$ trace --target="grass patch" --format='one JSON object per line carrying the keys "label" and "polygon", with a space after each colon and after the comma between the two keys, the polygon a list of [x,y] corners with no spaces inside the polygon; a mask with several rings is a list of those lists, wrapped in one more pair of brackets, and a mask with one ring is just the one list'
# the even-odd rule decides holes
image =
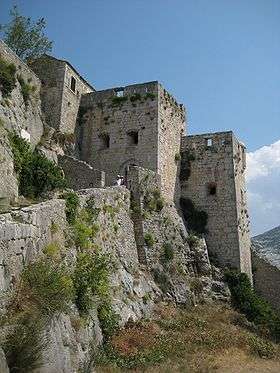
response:
{"label": "grass patch", "polygon": [[169,242],[165,242],[163,246],[163,251],[161,257],[161,261],[163,264],[167,264],[174,259],[174,251],[171,244]]}
{"label": "grass patch", "polygon": [[20,74],[17,78],[21,87],[21,91],[22,95],[25,105],[29,105],[28,104],[31,98],[31,95],[35,92],[36,88],[36,87],[31,85],[27,82],[25,81],[21,75]]}
{"label": "grass patch", "polygon": [[[233,324],[233,320],[237,314],[228,307],[217,305],[203,305],[187,310],[175,308],[170,305],[163,305],[157,308],[157,313],[153,320],[131,323],[125,328],[114,334],[111,338],[99,351],[96,357],[97,372],[120,372],[126,369],[133,369],[137,371],[158,372],[180,371],[185,372],[208,372],[220,363],[214,360],[220,356],[232,356],[231,352],[233,348],[246,354],[246,363],[251,360],[255,362],[260,356],[271,359],[280,358],[279,347],[264,339],[257,337],[252,333]],[[223,364],[219,368],[223,369]]]}
{"label": "grass patch", "polygon": [[146,233],[144,236],[145,243],[148,247],[152,247],[154,245],[155,241],[154,236],[150,233]]}
{"label": "grass patch", "polygon": [[147,192],[144,197],[144,208],[150,212],[159,212],[163,209],[164,205],[164,200],[159,189],[156,189],[151,192]]}
{"label": "grass patch", "polygon": [[67,222],[71,225],[73,225],[75,222],[77,217],[79,205],[79,196],[74,192],[67,192],[60,196],[64,199],[65,199],[66,206],[65,211]]}

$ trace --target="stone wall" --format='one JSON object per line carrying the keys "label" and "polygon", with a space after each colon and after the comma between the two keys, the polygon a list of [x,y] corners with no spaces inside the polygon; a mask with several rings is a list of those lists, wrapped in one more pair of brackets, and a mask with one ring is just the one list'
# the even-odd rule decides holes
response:
{"label": "stone wall", "polygon": [[179,183],[178,170],[180,163],[180,154],[181,138],[185,133],[186,129],[185,116],[185,109],[182,104],[178,104],[176,100],[160,85],[159,88],[159,108],[158,106],[159,114],[158,121],[159,131],[158,135],[159,139],[158,154],[158,161],[159,163],[157,172],[161,175],[162,189],[165,198],[178,202],[180,192]]}
{"label": "stone wall", "polygon": [[252,262],[254,271],[253,274],[254,287],[257,293],[259,294],[269,302],[270,302],[273,307],[280,310],[280,300],[279,296],[280,292],[280,269],[276,266],[272,264],[263,256],[259,256],[256,252],[252,251]]}
{"label": "stone wall", "polygon": [[78,122],[78,145],[82,159],[91,164],[94,168],[106,170],[106,185],[112,185],[115,181],[117,174],[125,175],[126,165],[134,165],[150,169],[160,174],[163,179],[162,190],[166,198],[173,200],[175,191],[177,170],[176,154],[179,155],[181,134],[184,130],[185,111],[182,105],[178,105],[174,99],[164,90],[158,82],[152,82],[95,92],[84,96],[81,102],[81,116]]}
{"label": "stone wall", "polygon": [[69,187],[75,190],[83,189],[88,188],[95,188],[99,187],[101,188],[105,186],[105,173],[102,171],[96,170],[86,163],[75,158],[70,156],[62,155],[64,156],[58,156],[58,162],[59,166],[63,169],[65,176],[69,184]]}
{"label": "stone wall", "polygon": [[22,61],[16,55],[7,45],[0,40],[0,57],[9,63],[13,63],[16,67],[16,77],[22,77],[25,82],[26,83],[34,87],[34,91],[30,95],[30,100],[25,104],[21,91],[21,87],[18,79],[16,82],[16,87],[8,98],[3,97],[0,90],[0,116],[1,122],[3,122],[6,129],[16,131],[19,135],[22,130],[27,131],[30,136],[30,141],[32,145],[37,144],[40,140],[43,133],[43,125],[41,109],[40,94],[41,82],[34,72]]}
{"label": "stone wall", "polygon": [[[41,98],[42,100],[42,108],[46,116],[47,124],[63,133],[74,133],[81,96],[94,90],[78,73],[67,61],[57,59],[48,55],[44,55],[32,63],[32,68],[39,76],[42,82]],[[73,80],[72,87],[71,86],[71,80]]]}
{"label": "stone wall", "polygon": [[242,146],[235,138],[231,132],[221,132],[187,137],[183,139],[181,154],[182,159],[180,176],[181,184],[181,194],[183,198],[187,198],[192,200],[197,209],[207,212],[208,216],[208,232],[205,236],[210,253],[224,266],[231,266],[237,268],[251,276],[250,242],[244,171],[245,167],[245,154]]}

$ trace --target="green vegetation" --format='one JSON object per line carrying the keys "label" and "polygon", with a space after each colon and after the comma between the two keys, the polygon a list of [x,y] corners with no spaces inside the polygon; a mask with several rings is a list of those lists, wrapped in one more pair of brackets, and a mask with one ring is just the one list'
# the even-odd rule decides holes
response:
{"label": "green vegetation", "polygon": [[62,146],[66,146],[68,144],[74,144],[75,142],[75,134],[73,133],[63,133],[59,131],[55,131],[52,137],[58,144]]}
{"label": "green vegetation", "polygon": [[180,153],[176,153],[175,156],[175,161],[178,162],[181,160],[181,156]]}
{"label": "green vegetation", "polygon": [[133,102],[140,100],[141,100],[141,95],[138,93],[133,94],[130,98],[130,101]]}
{"label": "green vegetation", "polygon": [[61,169],[54,163],[50,161],[36,150],[33,151],[28,143],[24,139],[13,133],[9,133],[9,140],[13,154],[15,171],[17,172],[19,184],[19,193],[25,197],[36,198],[43,195],[43,193],[56,189],[60,189],[66,187],[66,181],[63,176]]}
{"label": "green vegetation", "polygon": [[63,265],[49,259],[42,258],[38,261],[30,264],[23,271],[20,279],[16,285],[13,297],[4,320],[4,326],[8,327],[8,332],[3,343],[3,347],[7,360],[10,371],[24,373],[40,367],[42,364],[42,351],[47,347],[47,341],[44,337],[44,330],[55,313],[59,313],[67,311],[69,302],[73,299],[73,285],[71,277]]}
{"label": "green vegetation", "polygon": [[52,47],[52,42],[44,35],[44,31],[46,24],[44,18],[39,18],[36,22],[32,22],[30,17],[26,17],[19,14],[18,8],[15,5],[10,11],[11,19],[9,23],[5,25],[1,25],[0,30],[4,35],[3,39],[6,44],[22,59],[26,61],[32,60],[38,57],[47,52],[51,51]]}
{"label": "green vegetation", "polygon": [[152,212],[159,212],[163,209],[164,205],[164,200],[159,189],[156,189],[148,193],[144,196],[144,208],[149,211]]}
{"label": "green vegetation", "polygon": [[190,176],[191,172],[191,162],[195,160],[195,154],[192,152],[188,150],[187,150],[183,152],[182,153],[182,157],[181,155],[182,160],[181,164],[180,175],[179,174],[180,181],[187,181]]}
{"label": "green vegetation", "polygon": [[78,195],[74,192],[66,192],[61,196],[66,202],[66,206],[65,210],[67,222],[72,225],[75,223],[77,217],[79,204],[79,199]]}
{"label": "green vegetation", "polygon": [[144,99],[151,99],[153,101],[155,99],[156,95],[152,93],[148,93],[150,92],[146,93],[146,96],[145,94]]}
{"label": "green vegetation", "polygon": [[163,246],[163,252],[161,256],[161,262],[164,264],[166,264],[173,260],[174,256],[174,251],[171,244],[169,242],[165,242]]}
{"label": "green vegetation", "polygon": [[144,236],[145,243],[148,247],[152,247],[154,245],[155,241],[154,236],[150,233],[146,233]]}
{"label": "green vegetation", "polygon": [[252,287],[248,277],[245,273],[241,273],[233,270],[228,270],[225,274],[225,278],[228,283],[231,292],[232,298],[232,302],[234,307],[244,313],[248,320],[253,322],[257,325],[262,328],[266,328],[270,332],[271,336],[279,342],[280,340],[280,315],[271,307],[269,303],[255,293]]}
{"label": "green vegetation", "polygon": [[114,107],[122,105],[123,103],[127,101],[128,97],[126,96],[115,96],[113,97],[112,98],[112,104]]}
{"label": "green vegetation", "polygon": [[18,80],[19,82],[21,87],[21,91],[25,105],[29,105],[28,104],[31,98],[31,94],[35,92],[36,88],[35,86],[31,86],[30,84],[25,82],[25,81],[21,75],[18,76]]}
{"label": "green vegetation", "polygon": [[[100,349],[95,359],[97,372],[121,372],[131,369],[136,371],[155,372],[200,372],[225,371],[228,366],[235,366],[241,362],[247,367],[252,363],[252,367],[259,366],[267,366],[267,362],[259,358],[279,359],[280,353],[279,348],[266,339],[261,338],[238,326],[234,325],[233,320],[239,315],[227,307],[218,305],[209,306],[205,305],[189,309],[178,309],[171,305],[161,305],[157,311],[157,316],[153,319],[130,324],[126,327],[116,332]],[[270,371],[277,371],[278,361],[274,360],[274,368]],[[239,371],[247,371],[245,368]]]}
{"label": "green vegetation", "polygon": [[184,198],[180,198],[180,204],[183,214],[185,220],[187,225],[188,229],[194,232],[195,234],[200,235],[207,232],[207,228],[208,216],[206,212],[199,210],[196,209],[193,203],[190,199]]}
{"label": "green vegetation", "polygon": [[157,268],[156,267],[153,271],[153,274],[155,282],[157,283],[159,287],[163,292],[163,293],[167,293],[167,292],[169,289],[170,285],[168,275],[167,276],[166,272],[162,271]]}
{"label": "green vegetation", "polygon": [[199,243],[199,238],[196,236],[191,232],[190,232],[187,238],[187,241],[191,249],[197,247]]}
{"label": "green vegetation", "polygon": [[50,243],[44,247],[43,252],[47,257],[53,258],[57,258],[59,255],[61,247],[60,246],[57,242],[52,242]]}
{"label": "green vegetation", "polygon": [[76,292],[76,297],[75,302],[79,310],[83,315],[87,315],[93,305],[93,296],[97,297],[102,304],[109,299],[109,275],[113,267],[110,257],[106,254],[102,253],[100,249],[96,249],[94,252],[90,251],[80,252],[77,258],[77,264],[75,270],[73,279]]}
{"label": "green vegetation", "polygon": [[115,333],[118,328],[119,319],[120,319],[119,315],[116,314],[111,305],[109,301],[104,301],[98,308],[98,317],[102,331],[105,341],[108,341],[113,334]]}
{"label": "green vegetation", "polygon": [[8,63],[0,57],[0,90],[4,98],[9,97],[12,91],[16,86],[16,74],[15,76],[16,70],[16,66],[13,64]]}

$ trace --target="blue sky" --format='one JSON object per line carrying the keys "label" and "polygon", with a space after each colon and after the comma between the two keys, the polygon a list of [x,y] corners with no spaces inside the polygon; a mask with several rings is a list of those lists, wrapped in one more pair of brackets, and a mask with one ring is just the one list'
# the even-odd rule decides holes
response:
{"label": "blue sky", "polygon": [[9,8],[16,3],[22,13],[35,19],[43,15],[47,21],[47,34],[54,42],[53,55],[69,60],[97,89],[153,80],[158,80],[188,109],[188,133],[199,133],[232,129],[247,146],[249,152],[253,152],[265,145],[269,146],[280,140],[280,0],[78,0],[20,0],[16,1],[0,0],[0,23],[7,23]]}

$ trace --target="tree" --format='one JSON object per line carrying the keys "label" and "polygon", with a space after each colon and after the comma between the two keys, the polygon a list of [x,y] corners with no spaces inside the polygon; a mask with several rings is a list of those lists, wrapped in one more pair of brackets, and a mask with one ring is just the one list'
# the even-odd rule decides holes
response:
{"label": "tree", "polygon": [[31,18],[20,15],[17,6],[14,6],[10,11],[11,20],[8,24],[0,26],[0,30],[4,33],[4,41],[19,57],[25,61],[29,61],[37,58],[44,53],[51,51],[53,42],[48,39],[44,34],[44,30],[46,26],[46,22],[44,18],[41,18],[34,22],[31,19]]}

